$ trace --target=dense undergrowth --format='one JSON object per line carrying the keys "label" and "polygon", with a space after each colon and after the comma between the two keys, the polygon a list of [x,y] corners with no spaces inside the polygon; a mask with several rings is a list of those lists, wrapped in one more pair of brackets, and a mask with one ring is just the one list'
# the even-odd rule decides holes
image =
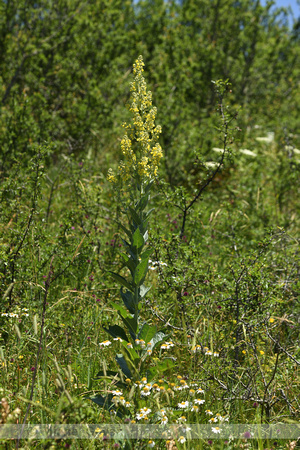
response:
{"label": "dense undergrowth", "polygon": [[[86,57],[65,36],[91,43],[91,36],[99,31],[90,5],[79,3],[71,15],[72,4],[61,2],[67,10],[61,16],[56,8],[46,7],[43,27],[38,6],[15,10],[13,2],[0,3],[8,18],[1,26],[6,58],[24,45],[24,58],[11,68],[2,63],[3,100],[1,108],[0,267],[1,308],[0,313],[0,389],[2,401],[1,424],[99,424],[87,439],[3,440],[3,448],[95,448],[242,448],[295,449],[296,439],[250,439],[250,433],[227,439],[185,440],[184,424],[208,424],[215,438],[225,424],[297,424],[299,417],[299,199],[300,137],[295,126],[299,102],[297,63],[299,48],[297,23],[292,32],[266,9],[245,0],[242,11],[233,11],[241,19],[254,18],[234,41],[253,49],[244,49],[244,69],[237,74],[234,61],[234,47],[219,23],[231,20],[228,8],[220,2],[220,17],[208,17],[205,25],[217,34],[205,51],[207,66],[201,67],[201,55],[196,52],[208,30],[200,30],[196,2],[157,2],[139,2],[139,8],[124,1],[131,14],[109,4],[98,9],[115,18],[115,29],[108,32],[120,47],[112,49],[108,39],[100,50],[83,46],[90,56],[90,68],[82,64]],[[143,49],[147,84],[153,87],[153,100],[157,107],[157,122],[162,124],[161,146],[164,154],[157,174],[151,171],[152,158],[124,178],[124,170],[117,186],[106,180],[111,166],[116,174],[121,153],[122,122],[138,124],[134,106],[125,111],[129,82],[134,80],[129,67]],[[164,439],[110,440],[102,431],[103,424],[178,424],[178,431]],[[125,20],[130,21],[134,10],[138,17],[129,33],[120,33]],[[153,139],[155,113],[149,113],[147,133]],[[134,148],[138,158],[145,157],[140,148],[143,135]],[[147,20],[150,5],[154,7],[152,20]],[[127,53],[118,37],[126,38]],[[149,291],[138,290],[144,281]],[[31,64],[29,71],[22,71],[29,60]],[[120,283],[128,290],[120,295]],[[151,27],[162,29],[156,36]],[[190,56],[182,56],[186,45]],[[260,87],[269,73],[269,82]],[[88,33],[84,20],[91,25]]]}

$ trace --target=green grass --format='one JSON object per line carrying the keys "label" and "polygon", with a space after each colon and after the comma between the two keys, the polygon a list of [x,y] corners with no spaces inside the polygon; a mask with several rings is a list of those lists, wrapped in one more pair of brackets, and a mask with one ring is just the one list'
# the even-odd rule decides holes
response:
{"label": "green grass", "polygon": [[[122,389],[125,400],[131,403],[123,418],[113,418],[116,423],[137,419],[138,410],[144,407],[151,408],[150,423],[160,423],[162,417],[158,412],[165,408],[169,424],[177,422],[185,414],[187,423],[208,424],[210,418],[219,414],[229,419],[229,423],[297,423],[299,415],[299,369],[298,278],[299,264],[297,232],[299,228],[299,205],[293,170],[287,170],[281,161],[282,149],[275,141],[271,146],[256,144],[257,157],[249,160],[236,156],[235,162],[206,192],[188,217],[184,239],[178,239],[181,218],[170,195],[159,189],[152,202],[156,209],[150,223],[150,245],[154,247],[153,261],[160,261],[148,275],[148,284],[153,285],[141,309],[142,319],[164,331],[175,345],[167,350],[156,349],[149,359],[142,377],[166,355],[172,359],[173,367],[157,375],[151,382],[162,388],[152,388],[149,396],[140,397],[140,388],[129,385]],[[21,166],[20,180],[28,180],[28,194],[20,196],[19,203],[9,203],[10,190],[2,191],[2,205],[7,204],[1,225],[2,273],[1,361],[0,382],[1,397],[7,399],[10,415],[2,415],[2,423],[22,423],[28,406],[27,424],[71,423],[88,424],[111,423],[112,415],[86,398],[114,390],[117,383],[108,378],[103,381],[96,378],[100,370],[119,370],[114,357],[121,344],[112,340],[112,346],[102,347],[98,344],[110,338],[102,328],[119,320],[109,301],[119,302],[118,285],[109,277],[108,270],[120,271],[119,250],[123,250],[119,230],[113,219],[119,214],[114,195],[98,168],[72,161],[43,168],[51,179],[60,176],[48,209],[51,187],[47,175],[41,178],[36,203],[31,211],[35,173]],[[175,439],[177,448],[278,448],[283,449],[292,448],[292,441],[237,440],[229,441],[187,441],[182,445]],[[20,448],[118,448],[100,440],[32,441],[21,440]],[[180,410],[178,403],[204,399],[197,412]],[[178,390],[181,375],[182,386],[204,389],[204,394],[189,395],[190,389]],[[126,448],[146,448],[148,440],[137,442],[128,440]],[[18,243],[26,231],[32,210],[33,218],[18,254],[13,260]],[[157,440],[154,448],[170,448],[171,444]],[[2,448],[14,448],[15,442],[6,440]],[[7,178],[7,183],[17,189],[16,179]],[[45,308],[43,334],[40,338],[44,304]],[[50,270],[49,287],[45,298],[46,281]],[[205,355],[206,351],[217,352],[218,356]],[[41,347],[37,364],[36,357],[41,337]],[[36,366],[32,400],[30,395]],[[205,410],[211,410],[214,416],[208,416]]]}

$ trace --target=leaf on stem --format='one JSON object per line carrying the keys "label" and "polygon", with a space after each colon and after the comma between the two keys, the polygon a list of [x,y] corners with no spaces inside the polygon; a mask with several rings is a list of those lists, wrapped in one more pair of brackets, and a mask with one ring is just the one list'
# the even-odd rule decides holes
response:
{"label": "leaf on stem", "polygon": [[132,244],[134,248],[136,248],[137,251],[143,247],[144,243],[144,239],[141,233],[139,228],[137,228],[134,233],[132,237]]}
{"label": "leaf on stem", "polygon": [[132,286],[131,285],[126,279],[119,275],[113,272],[109,272],[114,279],[123,286],[130,290],[132,290]]}
{"label": "leaf on stem", "polygon": [[136,268],[134,272],[134,282],[136,286],[140,286],[143,282],[146,276],[148,269],[148,259],[144,259]]}
{"label": "leaf on stem", "polygon": [[104,327],[103,328],[106,332],[110,334],[113,338],[117,338],[118,337],[126,341],[127,342],[129,342],[129,340],[124,329],[117,325],[112,325],[114,326],[109,326],[109,328],[108,329]]}
{"label": "leaf on stem", "polygon": [[138,335],[138,338],[142,340],[146,343],[150,342],[151,340],[155,335],[157,331],[157,327],[155,326],[151,326],[146,323],[144,323]]}
{"label": "leaf on stem", "polygon": [[132,377],[132,375],[130,369],[129,369],[126,361],[123,355],[121,354],[117,354],[116,356],[116,360],[120,367],[122,371],[126,377],[131,379]]}
{"label": "leaf on stem", "polygon": [[137,304],[135,303],[133,294],[129,291],[128,290],[124,293],[121,287],[120,293],[125,306],[131,314],[134,314],[136,310]]}
{"label": "leaf on stem", "polygon": [[152,287],[146,287],[146,286],[142,284],[139,288],[139,297],[142,299],[147,293],[151,288]]}

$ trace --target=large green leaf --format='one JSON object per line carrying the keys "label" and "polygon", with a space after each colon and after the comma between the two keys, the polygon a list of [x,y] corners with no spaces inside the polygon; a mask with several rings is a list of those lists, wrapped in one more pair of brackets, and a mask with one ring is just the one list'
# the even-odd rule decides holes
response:
{"label": "large green leaf", "polygon": [[128,290],[124,293],[121,288],[120,292],[121,294],[122,299],[126,307],[131,314],[134,314],[135,312],[135,307],[136,307],[133,294],[129,291]]}
{"label": "large green leaf", "polygon": [[162,332],[157,332],[150,341],[150,342],[152,345],[152,350],[160,343],[164,342],[167,338],[168,336],[166,335]]}
{"label": "large green leaf", "polygon": [[155,335],[157,331],[157,327],[155,326],[151,326],[146,323],[144,323],[138,335],[138,338],[144,340],[146,344],[147,343],[151,341],[151,340]]}
{"label": "large green leaf", "polygon": [[124,278],[118,274],[117,274],[113,272],[109,272],[114,279],[119,283],[125,287],[130,290],[132,290],[132,287],[130,283]]}
{"label": "large green leaf", "polygon": [[141,233],[139,228],[137,228],[134,233],[132,237],[132,243],[133,247],[137,249],[138,250],[143,247],[144,243],[144,239]]}
{"label": "large green leaf", "polygon": [[119,311],[119,314],[123,322],[127,328],[134,340],[136,337],[136,335],[138,327],[137,321],[134,317],[132,318],[128,317],[123,317],[121,313]]}
{"label": "large green leaf", "polygon": [[148,259],[145,259],[141,261],[141,262],[136,268],[134,272],[134,282],[136,286],[140,286],[144,280],[146,276],[148,269]]}
{"label": "large green leaf", "polygon": [[116,360],[120,367],[122,371],[126,377],[131,379],[132,377],[132,375],[130,369],[129,369],[126,361],[123,355],[121,354],[117,354],[116,356]]}
{"label": "large green leaf", "polygon": [[118,325],[112,325],[114,326],[109,326],[109,327],[107,330],[104,326],[103,328],[106,332],[110,334],[113,338],[117,338],[118,337],[128,342],[129,342],[129,340],[124,330]]}

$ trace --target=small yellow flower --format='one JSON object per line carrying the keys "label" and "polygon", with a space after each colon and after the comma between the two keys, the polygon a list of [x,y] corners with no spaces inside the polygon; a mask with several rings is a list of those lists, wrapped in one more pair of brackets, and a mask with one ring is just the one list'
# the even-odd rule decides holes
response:
{"label": "small yellow flower", "polygon": [[269,320],[270,323],[274,323],[275,319],[271,317]]}
{"label": "small yellow flower", "polygon": [[264,355],[264,351],[260,350],[259,353],[262,355]]}

